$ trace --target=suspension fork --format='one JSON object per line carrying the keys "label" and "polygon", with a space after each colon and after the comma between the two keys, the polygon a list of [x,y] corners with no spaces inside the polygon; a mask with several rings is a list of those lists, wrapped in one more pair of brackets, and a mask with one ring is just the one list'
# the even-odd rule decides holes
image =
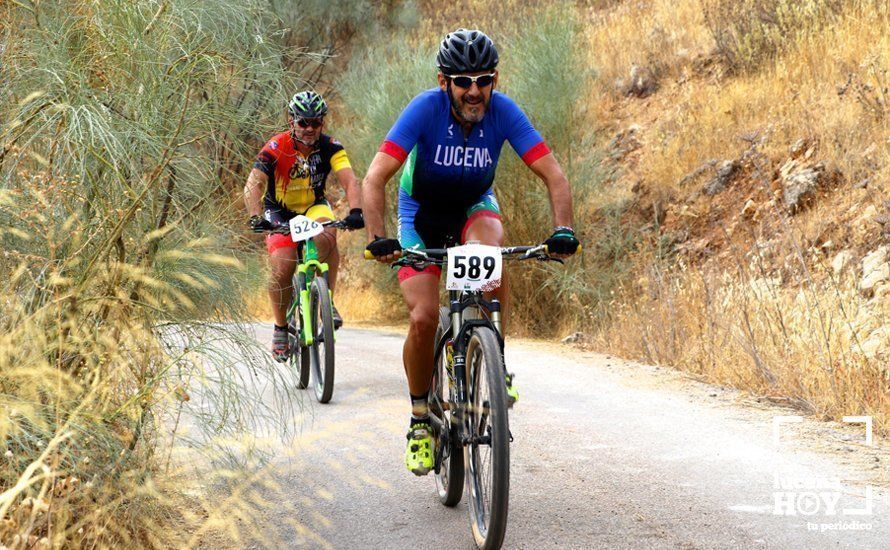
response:
{"label": "suspension fork", "polygon": [[312,330],[310,330],[311,324],[311,313],[309,305],[309,290],[307,280],[309,277],[309,271],[310,264],[302,263],[298,265],[298,272],[297,277],[299,297],[298,303],[300,304],[298,313],[300,314],[302,319],[300,336],[302,341],[305,346],[311,346],[314,340],[314,335]]}
{"label": "suspension fork", "polygon": [[491,321],[499,335],[503,335],[501,323],[501,308],[500,303],[498,299],[493,297],[489,304],[489,309]]}
{"label": "suspension fork", "polygon": [[467,402],[466,345],[461,335],[462,309],[459,291],[449,291],[449,295],[453,352],[453,369],[454,373],[457,408],[454,412],[458,417],[459,425],[463,424]]}

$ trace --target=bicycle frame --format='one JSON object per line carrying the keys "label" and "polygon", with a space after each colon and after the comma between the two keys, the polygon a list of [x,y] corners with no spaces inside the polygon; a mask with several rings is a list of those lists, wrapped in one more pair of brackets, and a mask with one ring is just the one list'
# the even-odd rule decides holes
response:
{"label": "bicycle frame", "polygon": [[[459,427],[460,442],[462,446],[477,442],[479,436],[471,435],[466,414],[468,404],[466,360],[466,353],[471,331],[477,327],[491,327],[497,336],[502,352],[504,341],[501,333],[500,312],[500,302],[495,298],[485,301],[481,291],[449,291],[451,326],[451,333],[445,333],[436,345],[434,357],[435,365],[441,358],[450,339],[452,343],[453,353],[450,369],[447,360],[444,374],[448,383],[453,386],[456,399],[448,404],[449,408],[453,407],[452,415]],[[464,311],[471,307],[484,308],[490,313],[490,318],[485,318],[484,314],[478,319],[464,319]],[[444,428],[444,421],[431,412],[431,420],[440,436],[447,439],[450,435]],[[436,461],[440,463],[441,457],[437,456]]]}
{"label": "bicycle frame", "polygon": [[[295,298],[287,312],[288,319],[295,314],[300,304],[308,304],[311,283],[314,277],[321,275],[327,279],[327,275],[329,267],[326,263],[319,261],[317,248],[313,239],[307,240],[304,246],[298,247],[297,256],[298,264],[294,279],[294,292]],[[302,346],[308,347],[314,343],[314,334],[306,328],[311,326],[311,312],[309,307],[299,307],[302,318],[301,326],[298,337]]]}

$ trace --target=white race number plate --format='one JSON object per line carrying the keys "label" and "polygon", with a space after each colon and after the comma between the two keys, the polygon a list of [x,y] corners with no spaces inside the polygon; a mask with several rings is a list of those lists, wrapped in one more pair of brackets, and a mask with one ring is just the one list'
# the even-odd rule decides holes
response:
{"label": "white race number plate", "polygon": [[323,225],[303,215],[299,215],[289,220],[291,234],[293,241],[298,242],[305,241],[320,234],[324,231]]}
{"label": "white race number plate", "polygon": [[475,244],[448,248],[446,290],[472,291],[477,290],[490,291],[500,287],[502,272],[502,256],[499,247]]}

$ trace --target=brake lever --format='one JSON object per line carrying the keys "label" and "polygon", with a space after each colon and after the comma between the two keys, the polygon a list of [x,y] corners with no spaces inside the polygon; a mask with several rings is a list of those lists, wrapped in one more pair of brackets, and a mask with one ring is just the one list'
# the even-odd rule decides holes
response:
{"label": "brake lever", "polygon": [[545,253],[539,252],[537,253],[530,254],[519,257],[519,260],[534,259],[543,262],[551,261],[556,262],[563,264],[565,263],[563,259],[553,257]]}
{"label": "brake lever", "polygon": [[417,271],[421,271],[433,264],[425,262],[410,262],[400,263],[398,260],[389,265],[391,269],[395,269],[403,267],[409,267]]}

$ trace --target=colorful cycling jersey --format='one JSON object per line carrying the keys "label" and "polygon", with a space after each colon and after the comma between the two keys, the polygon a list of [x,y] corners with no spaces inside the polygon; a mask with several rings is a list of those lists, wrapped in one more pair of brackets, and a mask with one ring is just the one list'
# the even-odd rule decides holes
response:
{"label": "colorful cycling jersey", "polygon": [[329,173],[351,167],[343,146],[336,140],[325,134],[321,134],[312,152],[306,158],[297,150],[290,132],[285,132],[275,136],[267,142],[255,160],[254,167],[265,173],[268,178],[268,185],[264,198],[265,208],[282,208],[294,213],[302,213],[317,201],[324,200],[325,183]]}
{"label": "colorful cycling jersey", "polygon": [[530,164],[549,153],[549,149],[521,109],[506,95],[493,90],[488,110],[482,120],[473,126],[469,134],[465,136],[461,126],[452,114],[448,93],[438,88],[419,93],[404,110],[386,137],[379,150],[401,161],[408,160],[401,178],[401,190],[427,208],[442,211],[462,211],[474,204],[492,187],[495,171],[503,143],[506,139],[526,164]]}

